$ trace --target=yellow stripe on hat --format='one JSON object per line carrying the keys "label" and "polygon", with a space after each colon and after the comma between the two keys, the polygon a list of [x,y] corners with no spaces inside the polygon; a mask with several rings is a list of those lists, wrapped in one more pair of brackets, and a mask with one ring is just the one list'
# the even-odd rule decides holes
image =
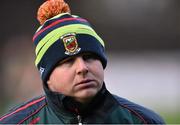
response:
{"label": "yellow stripe on hat", "polygon": [[91,27],[85,25],[79,24],[70,24],[72,25],[64,26],[63,26],[54,30],[45,36],[37,45],[36,50],[35,49],[36,54],[37,56],[37,54],[42,47],[47,43],[45,42],[49,42],[52,37],[55,36],[56,36],[56,40],[57,40],[63,35],[67,33],[76,32],[74,33],[81,34],[87,34],[92,36],[99,40],[99,41],[104,47],[104,43],[103,41],[96,33]]}
{"label": "yellow stripe on hat", "polygon": [[70,24],[72,25],[63,26],[59,28],[55,29],[48,34],[38,43],[35,52],[36,50],[36,56],[35,65],[37,66],[40,61],[45,53],[51,45],[59,39],[61,39],[59,38],[65,34],[70,33],[83,34],[87,34],[92,36],[96,38],[102,45],[103,46],[105,46],[103,41],[96,33],[92,28],[86,25],[80,24]]}

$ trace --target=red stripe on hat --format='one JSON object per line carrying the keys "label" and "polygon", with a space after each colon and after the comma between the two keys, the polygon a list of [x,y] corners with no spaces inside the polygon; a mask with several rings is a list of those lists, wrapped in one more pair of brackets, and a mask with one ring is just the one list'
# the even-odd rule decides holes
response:
{"label": "red stripe on hat", "polygon": [[33,38],[33,42],[37,36],[49,28],[50,28],[55,25],[62,22],[69,21],[78,20],[79,21],[88,22],[84,19],[80,18],[67,18],[59,20],[58,20],[54,22],[48,26],[43,29],[42,29],[35,34]]}
{"label": "red stripe on hat", "polygon": [[43,96],[43,97],[37,100],[33,101],[18,109],[11,113],[4,116],[5,117],[0,118],[0,122],[1,121],[6,118],[14,114],[27,108],[43,100],[44,98],[45,100],[45,96]]}

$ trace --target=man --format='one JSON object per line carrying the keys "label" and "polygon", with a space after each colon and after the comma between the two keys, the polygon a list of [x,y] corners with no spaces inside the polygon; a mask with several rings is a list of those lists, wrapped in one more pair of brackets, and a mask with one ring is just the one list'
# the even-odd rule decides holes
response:
{"label": "man", "polygon": [[103,124],[164,124],[164,121],[154,112],[120,97],[111,94],[106,88],[104,81],[104,69],[106,68],[107,60],[104,50],[104,42],[96,33],[85,19],[69,14],[70,10],[67,4],[62,0],[47,0],[40,8],[38,12],[40,22],[42,25],[35,34],[33,40],[36,46],[36,58],[35,63],[40,72],[43,83],[45,95],[31,100],[12,110],[8,113],[0,118],[0,123],[5,124],[5,123],[10,124],[77,124],[75,123],[84,124],[100,123]]}

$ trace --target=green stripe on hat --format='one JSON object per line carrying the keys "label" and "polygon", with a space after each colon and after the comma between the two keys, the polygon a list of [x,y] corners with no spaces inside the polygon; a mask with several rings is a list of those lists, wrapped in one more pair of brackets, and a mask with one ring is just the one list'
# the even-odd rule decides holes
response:
{"label": "green stripe on hat", "polygon": [[63,26],[59,28],[55,29],[48,34],[40,41],[39,42],[37,46],[35,52],[36,50],[36,55],[37,55],[41,48],[54,36],[56,35],[54,34],[58,34],[57,38],[56,40],[60,38],[63,35],[67,33],[69,33],[74,31],[78,34],[88,34],[94,37],[99,40],[99,41],[104,47],[104,43],[103,41],[96,33],[92,28],[86,25],[80,24],[70,24],[72,25]]}
{"label": "green stripe on hat", "polygon": [[65,34],[70,33],[82,34],[86,34],[90,35],[94,37],[100,42],[102,46],[104,46],[104,42],[103,41],[96,33],[92,28],[86,25],[80,24],[70,24],[72,25],[63,26],[59,28],[55,29],[45,36],[38,44],[36,48],[36,53],[37,57],[36,55],[35,65],[37,66],[40,61],[45,53],[51,45],[59,39],[61,39],[59,38]]}

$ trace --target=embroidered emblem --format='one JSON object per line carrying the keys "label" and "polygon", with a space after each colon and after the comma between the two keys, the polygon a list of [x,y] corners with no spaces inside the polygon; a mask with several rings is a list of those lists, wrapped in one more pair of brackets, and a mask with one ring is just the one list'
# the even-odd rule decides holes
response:
{"label": "embroidered emblem", "polygon": [[74,33],[69,33],[64,35],[60,38],[63,40],[64,46],[66,51],[65,52],[66,55],[74,55],[78,53],[81,49],[82,48],[79,48],[75,34],[76,35],[75,33]]}

